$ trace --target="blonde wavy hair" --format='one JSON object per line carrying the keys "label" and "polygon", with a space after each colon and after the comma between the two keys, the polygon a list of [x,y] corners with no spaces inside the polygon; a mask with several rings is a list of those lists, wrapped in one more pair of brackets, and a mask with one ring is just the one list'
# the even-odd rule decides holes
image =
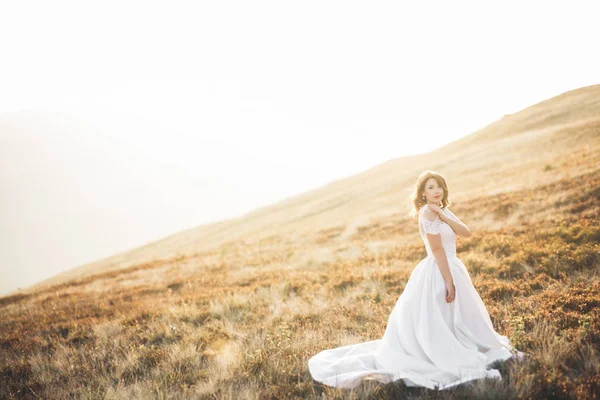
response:
{"label": "blonde wavy hair", "polygon": [[411,193],[409,197],[411,205],[411,209],[408,216],[414,217],[417,215],[420,209],[426,202],[424,198],[424,193],[425,185],[428,179],[433,178],[437,181],[438,185],[443,188],[444,192],[441,203],[442,203],[441,208],[445,208],[453,204],[449,201],[448,194],[448,187],[445,178],[438,172],[430,170],[426,170],[419,175]]}

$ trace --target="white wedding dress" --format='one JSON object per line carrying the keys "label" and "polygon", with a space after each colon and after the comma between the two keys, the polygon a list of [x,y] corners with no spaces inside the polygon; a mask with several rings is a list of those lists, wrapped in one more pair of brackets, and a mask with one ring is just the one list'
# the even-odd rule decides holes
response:
{"label": "white wedding dress", "polygon": [[[326,385],[343,388],[355,388],[364,378],[386,383],[402,379],[407,386],[418,386],[433,389],[446,389],[471,380],[485,378],[503,379],[498,370],[487,367],[494,362],[514,357],[521,360],[525,354],[511,347],[508,337],[499,334],[494,330],[490,317],[482,300],[473,285],[467,269],[456,255],[456,235],[453,229],[438,216],[431,222],[423,216],[426,205],[419,210],[419,230],[428,255],[417,264],[390,314],[384,335],[381,339],[324,350],[309,359],[308,367],[313,379]],[[430,248],[426,233],[440,234],[443,246],[456,289],[455,300],[447,304],[445,282]],[[443,212],[454,220],[460,221],[447,207]]]}

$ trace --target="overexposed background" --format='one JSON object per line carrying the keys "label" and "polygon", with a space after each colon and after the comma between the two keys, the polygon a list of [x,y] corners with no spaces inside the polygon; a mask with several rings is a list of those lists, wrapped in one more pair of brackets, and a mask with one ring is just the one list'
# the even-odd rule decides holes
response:
{"label": "overexposed background", "polygon": [[477,130],[503,116],[569,90],[600,82],[598,7],[592,2],[501,2],[494,6],[480,2],[426,2],[278,1],[177,3],[127,2],[22,2],[0,5],[0,169],[1,200],[0,295],[27,286],[68,269],[127,250],[191,227],[238,216],[254,209],[352,175],[393,158],[430,151]]}

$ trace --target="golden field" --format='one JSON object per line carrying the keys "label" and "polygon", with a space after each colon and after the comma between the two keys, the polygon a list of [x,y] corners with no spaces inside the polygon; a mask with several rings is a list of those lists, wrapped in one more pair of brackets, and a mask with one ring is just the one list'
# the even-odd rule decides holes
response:
{"label": "golden field", "polygon": [[[571,91],[507,116],[473,134],[427,154],[391,160],[362,173],[256,211],[243,217],[182,232],[160,241],[80,267],[21,292],[0,298],[0,398],[95,398],[112,399],[151,398],[271,399],[288,398],[598,398],[600,387],[600,84]],[[473,231],[469,238],[457,238],[457,255],[465,263],[499,333],[508,336],[517,348],[531,355],[520,362],[508,361],[498,364],[503,380],[482,380],[439,393],[405,386],[400,382],[385,385],[370,381],[353,390],[330,389],[311,380],[306,361],[321,350],[380,338],[385,330],[388,317],[413,268],[426,254],[415,219],[408,216],[407,196],[418,174],[427,168],[438,171],[448,179],[452,211]]]}

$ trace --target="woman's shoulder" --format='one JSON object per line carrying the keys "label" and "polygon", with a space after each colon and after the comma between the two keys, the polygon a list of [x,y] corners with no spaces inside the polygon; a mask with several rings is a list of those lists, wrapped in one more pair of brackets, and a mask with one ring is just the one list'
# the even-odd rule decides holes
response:
{"label": "woman's shoulder", "polygon": [[423,219],[432,220],[437,218],[437,213],[431,209],[428,205],[429,204],[424,204],[419,210],[419,219],[421,220]]}
{"label": "woman's shoulder", "polygon": [[[428,204],[425,204],[420,207],[419,212],[419,216],[426,214],[430,216],[432,216],[437,213],[430,208]],[[450,207],[443,207],[445,208],[440,208],[443,212],[452,216],[454,216],[453,212],[448,208]]]}

